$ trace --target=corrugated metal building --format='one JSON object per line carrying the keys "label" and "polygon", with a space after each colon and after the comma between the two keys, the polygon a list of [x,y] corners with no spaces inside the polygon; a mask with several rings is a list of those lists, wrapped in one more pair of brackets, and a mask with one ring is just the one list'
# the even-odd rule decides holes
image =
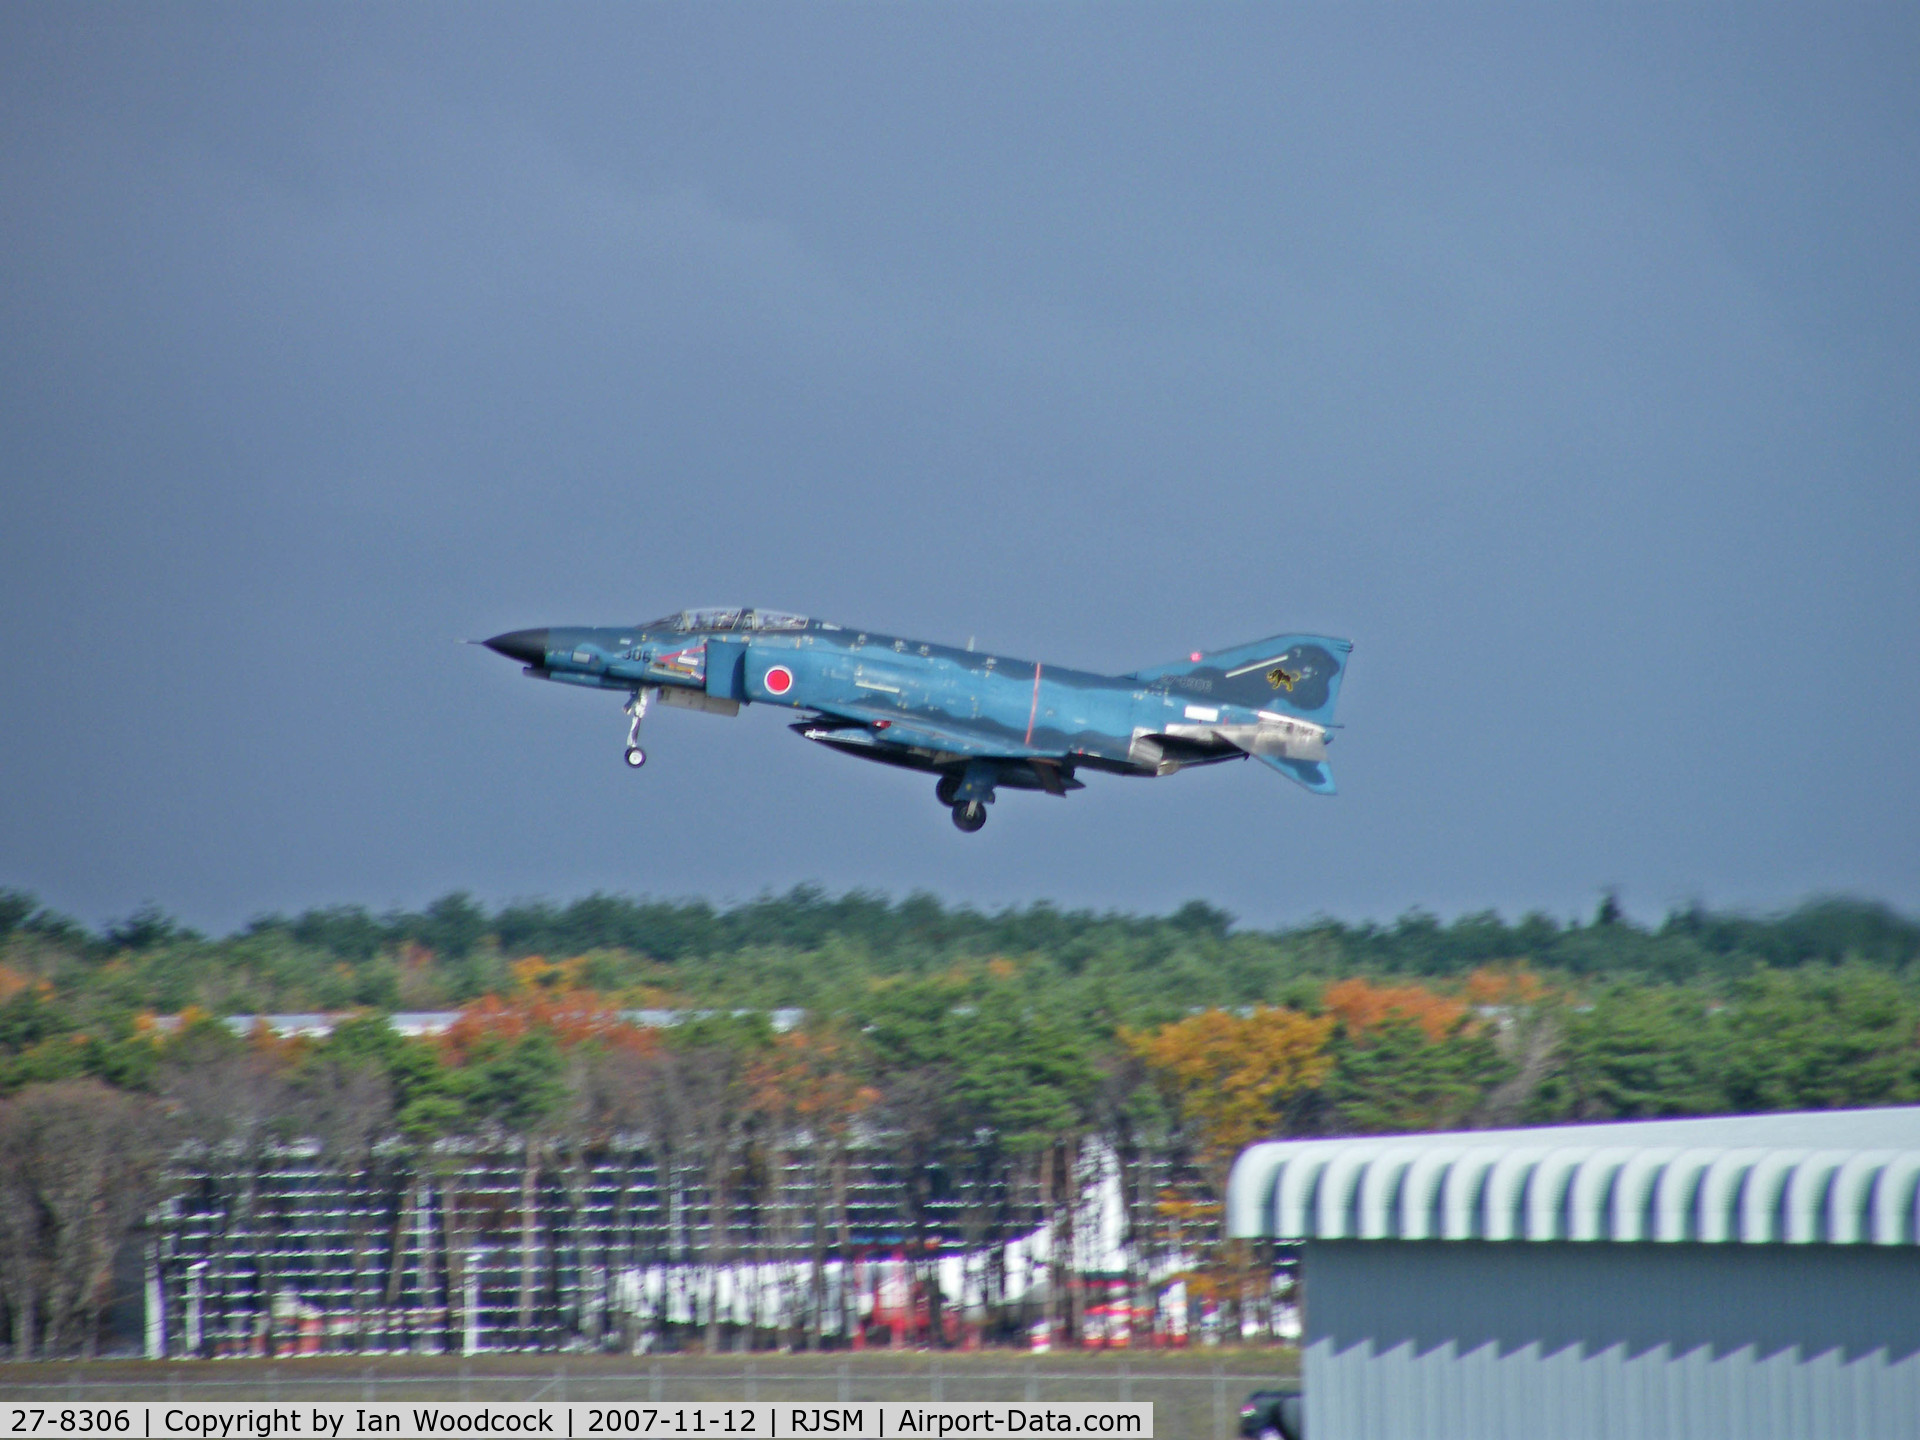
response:
{"label": "corrugated metal building", "polygon": [[1240,1155],[1229,1186],[1229,1234],[1304,1242],[1306,1432],[1315,1440],[1561,1440],[1920,1437],[1920,1107],[1259,1144]]}

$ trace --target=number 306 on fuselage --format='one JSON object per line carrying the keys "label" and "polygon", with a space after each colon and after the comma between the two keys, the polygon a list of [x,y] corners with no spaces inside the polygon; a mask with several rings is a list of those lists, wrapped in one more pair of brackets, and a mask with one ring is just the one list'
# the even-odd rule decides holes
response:
{"label": "number 306 on fuselage", "polygon": [[636,769],[646,761],[639,743],[640,722],[652,702],[733,715],[744,704],[778,705],[802,714],[791,727],[806,738],[854,756],[937,775],[936,794],[963,832],[979,830],[999,787],[1063,794],[1084,787],[1076,772],[1085,769],[1157,777],[1190,766],[1252,757],[1318,794],[1335,790],[1325,758],[1332,716],[1352,643],[1324,636],[1284,634],[1115,677],[844,627],[780,611],[701,608],[633,626],[528,629],[481,642],[543,680],[628,693],[626,762]]}

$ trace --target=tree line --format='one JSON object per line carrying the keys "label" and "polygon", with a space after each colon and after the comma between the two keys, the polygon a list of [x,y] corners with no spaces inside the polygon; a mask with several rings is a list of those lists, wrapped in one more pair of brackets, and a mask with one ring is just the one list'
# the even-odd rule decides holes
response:
{"label": "tree line", "polygon": [[[414,913],[314,910],[209,939],[150,909],[97,932],[0,891],[0,1301],[15,1354],[55,1353],[92,1344],[113,1253],[169,1188],[223,1174],[235,1214],[256,1206],[259,1181],[296,1140],[387,1205],[364,1222],[406,1226],[413,1179],[464,1138],[517,1144],[524,1192],[578,1190],[595,1157],[636,1135],[697,1177],[706,1265],[739,1261],[748,1243],[801,1248],[813,1265],[812,1342],[821,1342],[822,1267],[847,1244],[845,1170],[855,1145],[883,1151],[903,1251],[931,1262],[944,1242],[984,1249],[1039,1224],[1064,1237],[1092,1153],[1118,1166],[1137,1315],[1171,1277],[1228,1318],[1262,1302],[1262,1256],[1219,1239],[1218,1211],[1231,1158],[1253,1139],[1920,1101],[1920,924],[1872,903],[1832,898],[1763,918],[1688,909],[1641,927],[1609,899],[1585,922],[1487,915],[1249,930],[1198,901],[1162,918],[1067,912],[1040,905],[986,914],[917,895],[901,900],[803,890],[730,908],[607,897],[486,908],[455,894]],[[517,1209],[521,1338],[543,1344],[600,1322],[541,1311],[528,1201]],[[323,1040],[232,1033],[221,1016],[302,1009],[344,1014]],[[1040,1319],[1065,1339],[1079,1332],[1081,1295],[1060,1261]],[[806,1214],[783,1212],[763,1182],[799,1163],[814,1169]],[[987,1330],[1012,1337],[1032,1319],[987,1277]],[[385,1017],[411,1009],[459,1012],[439,1034],[402,1037]],[[636,1029],[621,1011],[673,1007],[695,1018],[667,1029]],[[461,1221],[449,1209],[439,1286],[451,1296]],[[926,1338],[948,1337],[939,1290],[927,1271]],[[799,1027],[777,1034],[767,1017],[776,1006],[803,1011]],[[691,1338],[718,1345],[721,1319],[711,1307]],[[763,1239],[747,1242],[731,1214],[750,1208]]]}

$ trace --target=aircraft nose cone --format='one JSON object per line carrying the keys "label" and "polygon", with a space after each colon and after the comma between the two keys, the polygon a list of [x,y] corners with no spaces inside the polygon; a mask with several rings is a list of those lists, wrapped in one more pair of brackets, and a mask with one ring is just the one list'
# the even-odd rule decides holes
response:
{"label": "aircraft nose cone", "polygon": [[482,642],[488,648],[503,656],[536,667],[544,667],[550,630],[545,628],[503,633]]}

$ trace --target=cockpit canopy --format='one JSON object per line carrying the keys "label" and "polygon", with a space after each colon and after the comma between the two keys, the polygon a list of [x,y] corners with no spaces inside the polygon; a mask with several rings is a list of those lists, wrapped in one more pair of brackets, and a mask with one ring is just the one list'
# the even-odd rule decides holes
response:
{"label": "cockpit canopy", "polygon": [[774,610],[739,608],[708,607],[681,611],[645,623],[640,629],[652,631],[664,630],[684,632],[697,631],[774,631],[806,629],[810,622],[807,617]]}

